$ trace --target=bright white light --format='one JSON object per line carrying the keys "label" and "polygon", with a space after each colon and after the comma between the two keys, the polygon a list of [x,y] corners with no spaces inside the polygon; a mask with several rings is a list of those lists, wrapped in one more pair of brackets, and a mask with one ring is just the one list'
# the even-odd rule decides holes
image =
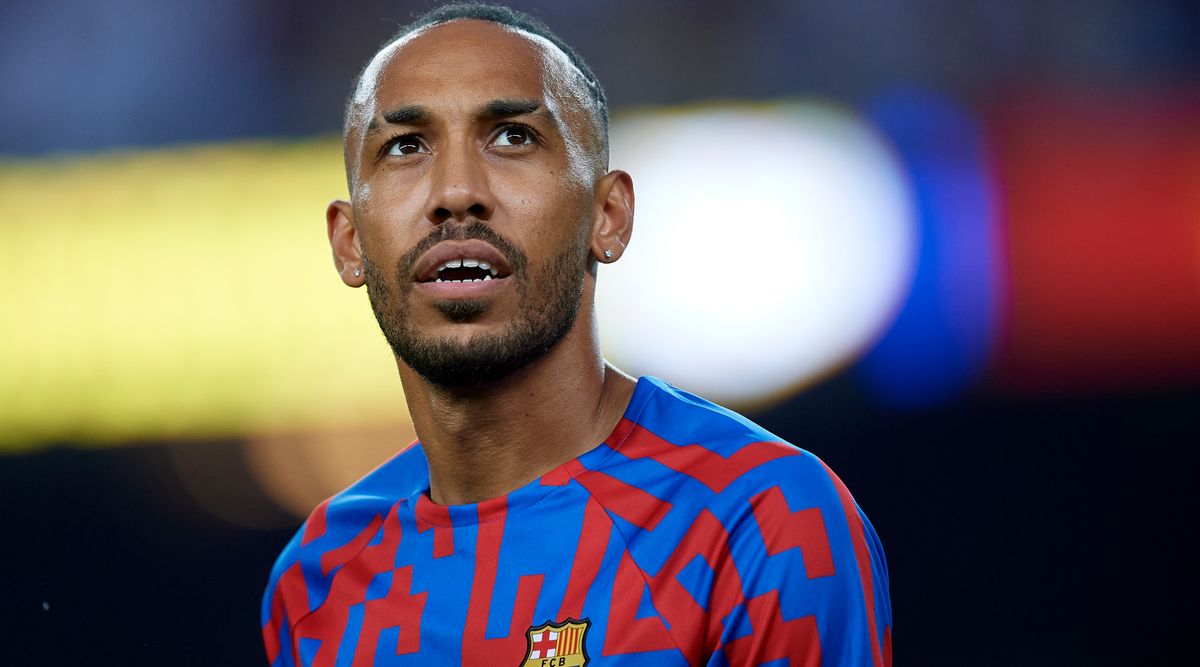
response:
{"label": "bright white light", "polygon": [[912,208],[903,172],[881,137],[850,113],[825,106],[791,104],[766,107],[725,107],[675,113],[631,114],[617,120],[612,127],[612,166],[631,173],[636,190],[636,221],[631,245],[619,263],[601,269],[597,300],[606,353],[617,365],[634,374],[653,374],[707,397],[736,404],[760,401],[813,379],[851,360],[890,323],[911,279],[915,238]]}

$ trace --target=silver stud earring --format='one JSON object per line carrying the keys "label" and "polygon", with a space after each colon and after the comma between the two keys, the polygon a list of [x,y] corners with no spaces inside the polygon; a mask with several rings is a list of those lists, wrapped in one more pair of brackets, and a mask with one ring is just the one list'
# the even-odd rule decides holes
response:
{"label": "silver stud earring", "polygon": [[359,277],[361,275],[362,271],[361,267],[357,267],[354,271],[354,275],[355,277]]}
{"label": "silver stud earring", "polygon": [[608,249],[605,249],[603,253],[605,258],[607,259],[611,259],[613,255],[612,251]]}

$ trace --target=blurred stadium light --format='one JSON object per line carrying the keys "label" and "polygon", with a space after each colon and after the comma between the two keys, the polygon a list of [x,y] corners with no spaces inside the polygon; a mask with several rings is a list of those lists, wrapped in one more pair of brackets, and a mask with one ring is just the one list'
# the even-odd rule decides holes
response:
{"label": "blurred stadium light", "polygon": [[741,406],[776,400],[849,362],[885,330],[909,286],[915,249],[912,202],[905,175],[885,139],[852,111],[826,104],[793,102],[780,104],[707,106],[655,112],[627,113],[617,118],[612,131],[612,165],[632,173],[637,194],[637,212],[633,240],[622,262],[604,269],[597,284],[602,340],[615,363],[634,373],[661,375],[700,395]]}
{"label": "blurred stadium light", "polygon": [[20,448],[47,442],[105,443],[201,438],[320,427],[342,423],[390,423],[407,421],[406,410],[386,345],[378,335],[364,295],[345,290],[331,268],[322,212],[327,201],[344,191],[339,143],[328,141],[281,144],[249,144],[9,164],[0,168],[0,203],[10,215],[0,251],[0,311],[5,313],[0,343],[0,448]]}
{"label": "blurred stadium light", "polygon": [[[362,423],[405,425],[403,398],[365,301],[341,287],[331,271],[320,213],[328,199],[343,192],[338,145],[330,141],[179,149],[61,161],[15,163],[4,168],[0,199],[11,211],[36,206],[38,224],[14,225],[2,252],[0,307],[12,315],[2,334],[7,353],[0,362],[0,441],[13,448],[49,441],[120,442],[315,431]],[[615,163],[632,171],[640,188],[639,223],[630,255],[601,279],[604,334],[614,356],[636,372],[660,373],[692,389],[742,404],[779,394],[847,362],[885,328],[907,286],[913,253],[910,199],[902,173],[884,140],[849,111],[819,104],[792,104],[627,114],[613,125]]]}
{"label": "blurred stadium light", "polygon": [[993,373],[1004,386],[1020,392],[1086,392],[1187,386],[1200,378],[1200,94],[1145,90],[1071,91],[1061,90],[1008,95],[989,110],[987,121],[997,157],[996,162],[1007,226],[1011,303]]}
{"label": "blurred stadium light", "polygon": [[[1192,98],[1036,97],[987,109],[980,120],[936,94],[910,93],[885,98],[864,116],[819,103],[705,106],[619,114],[613,124],[613,164],[634,174],[639,215],[626,260],[603,271],[598,298],[607,354],[631,372],[660,374],[696,392],[742,406],[768,402],[866,355],[856,368],[878,397],[892,405],[920,405],[952,398],[988,373],[1010,386],[1027,389],[1170,383],[1200,376],[1200,105]],[[97,443],[277,435],[372,425],[410,432],[403,397],[364,298],[344,289],[331,272],[320,212],[329,199],[344,192],[338,143],[326,141],[161,150],[75,159],[11,162],[0,168],[0,204],[15,214],[0,248],[0,308],[7,314],[0,335],[0,447],[21,448],[47,442]]]}
{"label": "blurred stadium light", "polygon": [[1000,226],[996,187],[979,122],[969,112],[946,97],[930,92],[912,89],[888,95],[872,105],[869,115],[893,143],[911,183],[916,201],[919,248],[915,277],[899,316],[885,336],[856,368],[876,398],[897,408],[926,406],[950,399],[977,382],[987,369],[998,331],[1004,275],[1003,230]]}

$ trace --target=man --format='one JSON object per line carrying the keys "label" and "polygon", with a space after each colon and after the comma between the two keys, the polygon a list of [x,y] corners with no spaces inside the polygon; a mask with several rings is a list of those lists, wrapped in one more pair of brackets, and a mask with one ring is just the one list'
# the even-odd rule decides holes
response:
{"label": "man", "polygon": [[344,139],[350,201],[333,201],[326,214],[336,268],[347,286],[366,286],[376,318],[393,351],[419,441],[314,511],[275,565],[263,604],[263,634],[272,665],[480,665],[566,667],[589,665],[880,665],[890,663],[890,612],[885,564],[877,538],[844,486],[823,464],[739,416],[651,377],[634,381],[601,359],[593,301],[597,266],[619,260],[631,236],[635,195],[629,174],[607,170],[607,114],[602,89],[582,60],[538,22],[509,10],[472,4],[441,7],[398,33],[366,66],[348,103]]}

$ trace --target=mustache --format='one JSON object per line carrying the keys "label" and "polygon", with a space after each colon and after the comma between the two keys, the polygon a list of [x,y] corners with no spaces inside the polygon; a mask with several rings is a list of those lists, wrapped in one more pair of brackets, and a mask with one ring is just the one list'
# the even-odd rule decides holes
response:
{"label": "mustache", "polygon": [[463,223],[454,223],[446,222],[439,225],[428,235],[397,261],[397,273],[399,285],[407,285],[414,271],[415,265],[421,256],[436,245],[444,241],[481,240],[495,247],[504,257],[514,276],[523,276],[528,262],[526,254],[516,246],[493,230],[490,226],[476,219]]}

